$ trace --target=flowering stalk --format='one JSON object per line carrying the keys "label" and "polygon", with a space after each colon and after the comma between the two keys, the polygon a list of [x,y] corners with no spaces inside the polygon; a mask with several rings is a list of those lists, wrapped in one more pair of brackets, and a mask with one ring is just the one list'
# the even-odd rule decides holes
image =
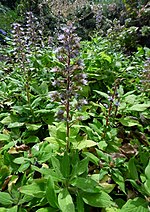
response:
{"label": "flowering stalk", "polygon": [[[82,85],[86,85],[87,83],[86,76],[83,72],[83,64],[81,60],[79,58],[79,50],[80,46],[79,42],[80,40],[76,34],[74,32],[75,29],[72,24],[68,24],[67,26],[62,28],[62,34],[59,35],[58,40],[58,41],[60,45],[56,50],[57,57],[59,61],[63,66],[63,68],[56,68],[52,69],[52,72],[55,72],[55,77],[53,82],[52,83],[53,86],[57,87],[57,88],[60,92],[59,94],[56,90],[55,92],[51,92],[51,96],[52,100],[56,100],[57,98],[57,102],[59,101],[62,108],[63,108],[64,105],[64,112],[63,109],[59,110],[57,114],[61,119],[66,121],[66,151],[69,152],[70,150],[70,128],[72,124],[72,112],[78,109],[82,104],[86,103],[86,101],[82,99],[78,99],[80,98],[78,93],[82,90]],[[74,104],[73,100],[75,100],[76,98],[76,104]]]}
{"label": "flowering stalk", "polygon": [[26,20],[26,26],[24,27],[23,28],[20,24],[16,23],[13,24],[13,31],[12,31],[14,40],[13,38],[14,51],[15,61],[19,66],[21,70],[24,75],[25,81],[25,86],[27,101],[33,118],[35,117],[34,112],[34,111],[31,105],[30,90],[30,80],[31,76],[30,59],[31,55],[32,57],[33,52],[39,48],[40,42],[40,35],[41,31],[39,29],[37,32],[37,29],[39,25],[36,18],[33,16],[32,12],[27,12]]}
{"label": "flowering stalk", "polygon": [[106,117],[106,126],[109,126],[109,118],[112,116],[113,106],[115,106],[114,114],[114,118],[116,117],[118,109],[119,103],[120,98],[117,91],[119,86],[119,81],[120,83],[119,78],[118,81],[117,79],[113,88],[113,92],[112,95],[109,96],[108,100],[110,103],[108,109],[108,113]]}

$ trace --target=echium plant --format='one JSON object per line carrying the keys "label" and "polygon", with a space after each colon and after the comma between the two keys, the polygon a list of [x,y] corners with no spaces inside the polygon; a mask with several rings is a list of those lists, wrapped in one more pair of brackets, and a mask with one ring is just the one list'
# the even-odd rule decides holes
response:
{"label": "echium plant", "polygon": [[34,118],[34,112],[31,105],[30,94],[30,81],[32,72],[31,61],[31,57],[38,52],[38,50],[42,45],[43,47],[42,38],[42,33],[40,29],[37,28],[41,25],[37,22],[37,18],[35,17],[34,16],[32,12],[27,12],[26,15],[26,25],[24,26],[18,23],[14,23],[12,32],[13,34],[13,51],[15,66],[19,67],[19,69],[18,69],[23,75],[26,93],[27,101],[32,115]]}
{"label": "echium plant", "polygon": [[80,109],[82,105],[87,104],[87,102],[85,98],[81,98],[82,88],[83,86],[87,85],[87,75],[83,72],[84,66],[83,62],[82,61],[79,56],[80,56],[80,39],[75,32],[75,28],[72,23],[69,23],[69,24],[61,29],[62,31],[63,32],[58,35],[59,46],[55,51],[58,59],[61,65],[61,67],[56,67],[51,70],[54,74],[55,76],[53,82],[52,80],[52,84],[57,90],[50,93],[50,96],[52,100],[59,102],[59,109],[57,113],[58,118],[65,121],[66,123],[66,151],[68,151],[69,153],[70,147],[70,139],[69,141],[70,133],[70,128],[74,122],[73,117],[74,112]]}

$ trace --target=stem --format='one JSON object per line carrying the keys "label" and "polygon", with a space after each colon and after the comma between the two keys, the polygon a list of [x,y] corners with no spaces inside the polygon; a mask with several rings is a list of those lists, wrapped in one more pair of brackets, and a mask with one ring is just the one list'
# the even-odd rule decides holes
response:
{"label": "stem", "polygon": [[33,117],[34,119],[35,117],[34,112],[32,106],[31,105],[30,92],[29,78],[29,74],[27,70],[26,82],[26,86],[25,84],[26,88],[26,91],[27,99],[30,110]]}
{"label": "stem", "polygon": [[69,141],[70,133],[70,50],[68,50],[68,54],[67,67],[67,88],[66,92],[67,92],[66,98],[67,96],[66,111],[66,119],[67,117],[66,126],[66,149],[68,153],[70,149],[70,139]]}

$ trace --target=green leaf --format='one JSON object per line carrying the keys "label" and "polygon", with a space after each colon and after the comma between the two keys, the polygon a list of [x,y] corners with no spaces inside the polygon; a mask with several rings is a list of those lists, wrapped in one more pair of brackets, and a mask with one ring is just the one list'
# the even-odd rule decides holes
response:
{"label": "green leaf", "polygon": [[16,128],[21,127],[25,124],[24,123],[18,122],[12,122],[14,123],[10,123],[8,126],[8,128]]}
{"label": "green leaf", "polygon": [[48,92],[48,87],[47,83],[43,81],[40,86],[39,89],[41,93],[41,94],[45,94],[45,96]]}
{"label": "green leaf", "polygon": [[13,200],[9,193],[4,192],[0,192],[0,204],[5,205],[3,206],[7,206],[13,204]]}
{"label": "green leaf", "polygon": [[111,197],[106,193],[102,191],[100,192],[102,193],[85,193],[87,192],[81,193],[81,194],[83,201],[87,204],[91,206],[96,207],[104,208],[113,206],[115,204],[112,201]]}
{"label": "green leaf", "polygon": [[100,56],[101,58],[107,60],[110,64],[111,62],[112,61],[110,56],[103,51],[104,52],[100,52]]}
{"label": "green leaf", "polygon": [[40,140],[39,139],[37,136],[31,136],[29,137],[23,141],[27,144],[32,143],[39,143]]}
{"label": "green leaf", "polygon": [[102,187],[100,187],[98,183],[89,177],[87,178],[85,178],[79,177],[75,179],[71,184],[76,187],[82,190],[83,191],[90,193],[100,193],[102,189]]}
{"label": "green leaf", "polygon": [[138,174],[135,163],[135,159],[133,156],[129,161],[128,166],[130,174],[131,179],[136,180],[138,179]]}
{"label": "green leaf", "polygon": [[125,102],[131,104],[129,105],[133,105],[136,99],[136,95],[132,94],[125,97]]}
{"label": "green leaf", "polygon": [[146,168],[145,169],[145,174],[148,180],[149,178],[150,180],[150,159],[149,162]]}
{"label": "green leaf", "polygon": [[59,207],[62,212],[75,212],[75,209],[73,201],[71,196],[66,188],[64,189],[59,193],[58,197],[58,201]]}
{"label": "green leaf", "polygon": [[120,118],[119,121],[123,126],[131,127],[134,126],[140,126],[139,121],[127,116],[128,117],[122,118]]}
{"label": "green leaf", "polygon": [[60,167],[60,163],[58,159],[56,157],[52,156],[51,159],[52,165],[54,169],[55,172],[59,178],[63,179],[64,178],[61,172]]}
{"label": "green leaf", "polygon": [[97,165],[99,164],[99,158],[98,158],[93,154],[89,152],[83,152],[82,154],[87,156],[88,159],[92,162]]}
{"label": "green leaf", "polygon": [[19,172],[23,172],[24,173],[30,166],[30,162],[26,161],[25,163],[21,164],[21,165],[18,170]]}
{"label": "green leaf", "polygon": [[45,197],[45,189],[46,191],[45,187],[46,185],[44,181],[40,179],[41,180],[37,180],[35,181],[31,184],[20,187],[20,189],[19,189],[21,193],[34,197],[39,198],[43,198],[44,195]]}
{"label": "green leaf", "polygon": [[35,211],[38,212],[58,212],[58,210],[50,207],[45,207],[47,208],[41,208]]}
{"label": "green leaf", "polygon": [[57,196],[55,190],[54,181],[53,181],[51,176],[50,175],[47,181],[46,192],[46,197],[50,205],[51,206],[55,208],[58,208],[58,203]]}
{"label": "green leaf", "polygon": [[119,185],[120,189],[125,193],[126,193],[125,188],[125,184],[124,179],[121,174],[119,170],[116,170],[116,171],[112,173],[112,178],[115,182],[115,183]]}
{"label": "green leaf", "polygon": [[20,158],[16,158],[12,161],[17,164],[21,164],[25,162],[25,158],[23,157],[18,157]]}
{"label": "green leaf", "polygon": [[104,160],[105,162],[109,162],[109,156],[105,153],[98,149],[96,149],[96,152],[100,159]]}
{"label": "green leaf", "polygon": [[11,119],[11,118],[8,114],[8,116],[1,120],[0,122],[5,125],[6,125],[10,124],[12,120]]}
{"label": "green leaf", "polygon": [[149,196],[150,194],[150,159],[149,162],[146,168],[145,167],[145,172],[146,180],[144,184],[144,188],[145,188]]}
{"label": "green leaf", "polygon": [[150,179],[147,179],[145,183],[144,182],[144,187],[149,196],[150,196]]}
{"label": "green leaf", "polygon": [[80,212],[84,212],[85,211],[84,208],[84,202],[79,192],[78,191],[77,198],[77,211]]}
{"label": "green leaf", "polygon": [[14,206],[14,207],[7,209],[7,212],[18,212],[18,206]]}
{"label": "green leaf", "polygon": [[2,207],[0,207],[0,212],[7,212],[7,209]]}
{"label": "green leaf", "polygon": [[39,129],[42,125],[40,124],[26,124],[26,128],[30,131],[35,131]]}
{"label": "green leaf", "polygon": [[134,199],[129,199],[125,205],[121,208],[120,212],[148,212],[148,202],[145,200],[139,197],[138,197]]}
{"label": "green leaf", "polygon": [[64,178],[67,178],[69,176],[70,172],[70,161],[69,154],[65,151],[63,158],[61,160],[60,167],[62,175],[63,173]]}
{"label": "green leaf", "polygon": [[87,171],[88,167],[89,159],[87,158],[85,158],[79,162],[77,167],[76,170],[76,174],[79,175],[80,175]]}
{"label": "green leaf", "polygon": [[77,146],[76,148],[79,150],[81,150],[87,148],[92,147],[97,145],[97,143],[91,140],[82,140]]}
{"label": "green leaf", "polygon": [[9,135],[5,134],[0,134],[0,141],[8,141],[10,137]]}
{"label": "green leaf", "polygon": [[138,111],[141,112],[146,110],[146,109],[150,107],[150,103],[148,104],[138,104],[134,105],[131,107],[126,110],[134,111]]}
{"label": "green leaf", "polygon": [[109,98],[109,95],[106,93],[100,91],[94,90],[94,92],[95,92],[107,99]]}

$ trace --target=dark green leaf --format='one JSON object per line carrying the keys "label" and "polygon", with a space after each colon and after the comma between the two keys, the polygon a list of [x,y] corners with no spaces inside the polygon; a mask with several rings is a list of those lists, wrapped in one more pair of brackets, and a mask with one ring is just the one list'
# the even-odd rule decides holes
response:
{"label": "dark green leaf", "polygon": [[50,205],[51,206],[55,208],[58,208],[58,201],[57,196],[55,190],[54,182],[51,176],[50,175],[47,181],[46,192],[46,197]]}
{"label": "dark green leaf", "polygon": [[134,157],[130,159],[128,164],[129,170],[130,175],[131,179],[137,180],[138,178],[138,174],[137,169],[135,163],[135,158]]}
{"label": "dark green leaf", "polygon": [[69,176],[70,172],[70,161],[69,154],[66,152],[65,152],[62,159],[61,160],[60,165],[61,173],[63,174],[64,178],[67,178]]}
{"label": "dark green leaf", "polygon": [[84,207],[84,203],[82,198],[80,194],[79,192],[77,195],[77,211],[82,212],[86,211],[84,210],[85,208]]}

